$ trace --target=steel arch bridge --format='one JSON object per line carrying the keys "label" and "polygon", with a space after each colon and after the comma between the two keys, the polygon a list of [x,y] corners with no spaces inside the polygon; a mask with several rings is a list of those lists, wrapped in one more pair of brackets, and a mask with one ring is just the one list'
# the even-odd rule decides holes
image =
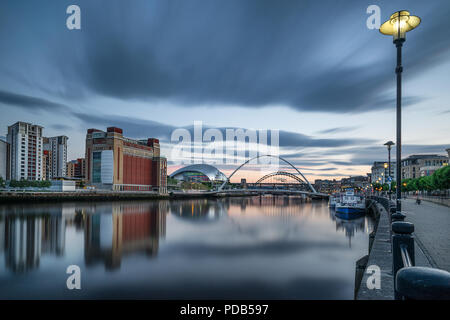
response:
{"label": "steel arch bridge", "polygon": [[[231,175],[222,183],[218,189],[218,191],[221,191],[224,187],[230,180],[233,175],[243,167],[253,160],[264,157],[271,157],[276,158],[284,162],[290,166],[304,179],[303,183],[306,182],[306,183],[313,193],[318,193],[315,189],[309,182],[303,174],[291,163],[282,157],[268,154],[264,155],[259,155],[248,160],[243,163],[231,173]],[[295,177],[299,179],[301,178],[297,177]]]}
{"label": "steel arch bridge", "polygon": [[286,176],[291,178],[302,184],[308,184],[296,175],[288,172],[281,171],[277,171],[266,175],[257,180],[255,183],[256,184],[262,183],[263,181],[272,177],[281,176]]}

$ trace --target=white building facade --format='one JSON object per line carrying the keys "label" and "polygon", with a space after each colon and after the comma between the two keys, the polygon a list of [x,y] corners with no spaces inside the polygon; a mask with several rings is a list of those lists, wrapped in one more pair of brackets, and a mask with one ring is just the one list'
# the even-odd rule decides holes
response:
{"label": "white building facade", "polygon": [[42,180],[42,169],[43,139],[42,135],[43,127],[41,126],[23,122],[18,122],[8,127],[7,141],[10,145],[10,175],[12,180]]}

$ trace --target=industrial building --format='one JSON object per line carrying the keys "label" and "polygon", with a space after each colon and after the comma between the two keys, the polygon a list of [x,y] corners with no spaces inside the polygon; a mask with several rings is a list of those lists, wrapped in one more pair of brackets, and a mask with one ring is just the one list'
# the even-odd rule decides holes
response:
{"label": "industrial building", "polygon": [[119,191],[157,191],[161,193],[167,193],[167,162],[166,158],[160,156],[160,147],[159,140],[154,138],[150,138],[143,140],[136,140],[127,138],[123,136],[123,130],[116,127],[109,127],[106,132],[96,129],[88,129],[86,137],[86,151],[85,155],[86,167],[86,181],[97,188],[108,189]]}

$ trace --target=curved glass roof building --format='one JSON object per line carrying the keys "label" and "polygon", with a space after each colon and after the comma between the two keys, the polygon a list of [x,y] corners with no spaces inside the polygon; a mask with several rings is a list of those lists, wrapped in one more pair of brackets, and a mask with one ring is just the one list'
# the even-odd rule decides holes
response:
{"label": "curved glass roof building", "polygon": [[191,165],[178,169],[169,176],[172,178],[183,181],[198,182],[224,182],[227,178],[223,173],[213,166],[206,164],[195,164]]}

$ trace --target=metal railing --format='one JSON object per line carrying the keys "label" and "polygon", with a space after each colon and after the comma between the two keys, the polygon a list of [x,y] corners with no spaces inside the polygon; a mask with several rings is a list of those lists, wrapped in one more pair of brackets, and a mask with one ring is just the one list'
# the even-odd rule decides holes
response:
{"label": "metal railing", "polygon": [[382,205],[387,212],[391,212],[391,213],[395,212],[396,205],[394,201],[388,199],[388,198],[380,196],[368,196],[368,198],[374,200]]}
{"label": "metal railing", "polygon": [[401,213],[397,213],[387,198],[375,196],[370,196],[369,198],[378,202],[383,205],[387,212],[390,212],[392,236],[392,250],[393,260],[392,271],[394,278],[394,295],[396,300],[407,300],[411,299],[418,300],[450,300],[450,273],[446,271],[434,268],[424,267],[416,267],[415,263],[414,224],[404,221],[405,215]]}

